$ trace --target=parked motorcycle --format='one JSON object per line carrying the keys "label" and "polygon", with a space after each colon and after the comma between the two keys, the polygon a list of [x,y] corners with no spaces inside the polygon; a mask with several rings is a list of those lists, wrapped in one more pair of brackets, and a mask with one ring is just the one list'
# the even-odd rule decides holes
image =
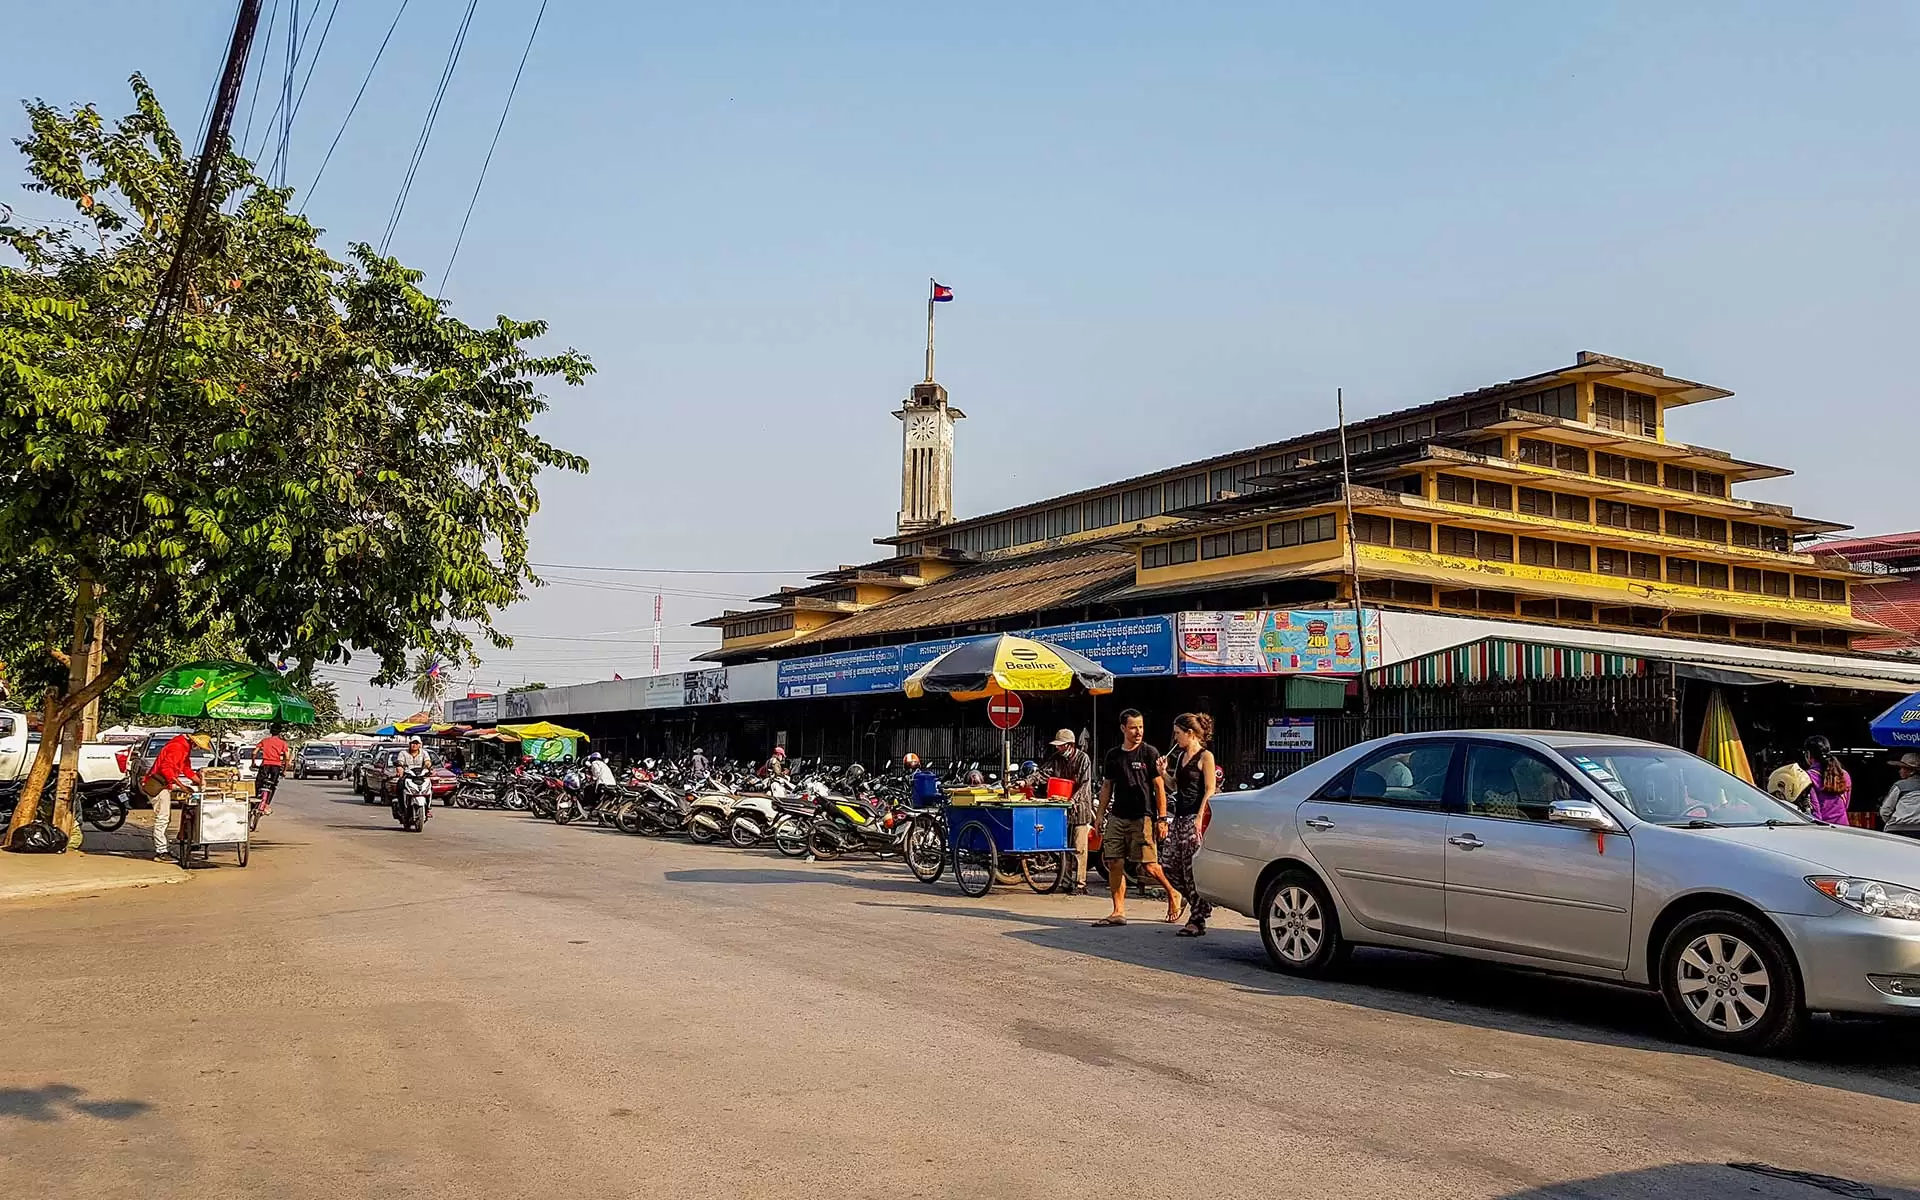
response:
{"label": "parked motorcycle", "polygon": [[817,819],[808,841],[808,851],[817,859],[833,859],[844,853],[866,850],[882,857],[898,854],[911,821],[902,819],[890,808],[882,809],[858,797],[834,794],[823,781],[810,781],[809,788],[815,799]]}

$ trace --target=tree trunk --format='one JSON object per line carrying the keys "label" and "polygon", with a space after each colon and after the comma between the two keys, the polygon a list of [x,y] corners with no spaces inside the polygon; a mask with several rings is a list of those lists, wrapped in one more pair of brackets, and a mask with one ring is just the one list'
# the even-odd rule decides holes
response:
{"label": "tree trunk", "polygon": [[[59,694],[49,689],[45,701],[41,741],[32,766],[22,788],[17,805],[4,838],[0,838],[0,845],[10,845],[16,830],[40,817],[40,799],[53,765],[58,726],[54,723],[59,711]],[[51,735],[49,728],[56,730]]]}
{"label": "tree trunk", "polygon": [[[70,850],[80,844],[80,824],[74,803],[80,746],[86,725],[83,706],[80,713],[69,716],[60,732],[60,753],[52,820],[53,824],[68,835]],[[79,696],[91,681],[92,656],[88,645],[95,626],[98,588],[83,572],[77,592],[69,660],[68,698]],[[51,739],[52,733],[43,730],[43,739]]]}

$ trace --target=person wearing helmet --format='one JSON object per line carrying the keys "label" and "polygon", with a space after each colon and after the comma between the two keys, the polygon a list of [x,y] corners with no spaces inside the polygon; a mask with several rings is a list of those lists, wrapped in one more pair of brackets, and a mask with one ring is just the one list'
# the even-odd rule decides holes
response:
{"label": "person wearing helmet", "polygon": [[909,752],[902,757],[902,766],[909,771],[915,771],[919,769],[921,765],[921,758],[915,753]]}
{"label": "person wearing helmet", "polygon": [[790,774],[787,759],[787,754],[783,746],[775,746],[770,756],[761,769],[761,775],[766,779],[787,778]]}
{"label": "person wearing helmet", "polygon": [[1806,795],[1810,815],[1816,820],[1827,824],[1847,825],[1852,789],[1852,779],[1833,751],[1829,738],[1816,735],[1807,739],[1803,746],[1802,760],[1811,783]]}
{"label": "person wearing helmet", "polygon": [[588,769],[595,791],[602,797],[610,795],[617,790],[617,781],[610,766],[599,752],[593,752],[587,758]]}

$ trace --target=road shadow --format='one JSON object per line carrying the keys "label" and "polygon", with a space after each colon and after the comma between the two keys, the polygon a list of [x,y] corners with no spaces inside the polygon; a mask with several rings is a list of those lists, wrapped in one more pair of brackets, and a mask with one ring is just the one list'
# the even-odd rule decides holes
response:
{"label": "road shadow", "polygon": [[1756,1198],[1760,1200],[1829,1200],[1836,1196],[1860,1200],[1920,1200],[1920,1192],[1758,1163],[1678,1163],[1535,1187],[1503,1194],[1498,1200],[1706,1200],[1723,1197]]}
{"label": "road shadow", "polygon": [[53,1123],[81,1116],[105,1120],[124,1121],[148,1112],[152,1106],[147,1102],[127,1099],[113,1100],[88,1100],[84,1089],[68,1084],[49,1083],[35,1088],[0,1088],[0,1119],[10,1119],[36,1123]]}
{"label": "road shadow", "polygon": [[1202,940],[1176,938],[1171,927],[1149,918],[1116,928],[1093,928],[1092,917],[1057,917],[968,905],[902,904],[873,900],[864,904],[1004,923],[1006,937],[1040,946],[1227,984],[1251,993],[1312,998],[1369,1009],[1508,1032],[1658,1052],[1697,1055],[1807,1083],[1920,1105],[1920,1022],[1843,1018],[1817,1019],[1793,1058],[1758,1058],[1718,1052],[1681,1042],[1658,994],[1622,985],[1551,975],[1470,960],[1385,949],[1359,949],[1338,977],[1318,980],[1282,975],[1270,968],[1257,931],[1214,929]]}
{"label": "road shadow", "polygon": [[915,880],[851,874],[846,868],[827,867],[823,864],[812,864],[812,869],[802,870],[774,867],[726,868],[704,868],[668,871],[662,876],[667,883],[730,885],[766,885],[821,884],[882,892],[924,894],[925,888]]}

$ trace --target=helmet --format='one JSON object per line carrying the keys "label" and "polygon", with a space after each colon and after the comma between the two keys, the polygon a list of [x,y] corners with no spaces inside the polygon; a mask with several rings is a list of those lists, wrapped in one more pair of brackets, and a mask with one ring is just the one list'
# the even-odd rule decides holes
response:
{"label": "helmet", "polygon": [[1021,771],[1028,774],[1035,773],[1038,769],[1038,764],[1033,760],[1029,759],[1024,761],[1021,765]]}
{"label": "helmet", "polygon": [[909,768],[918,768],[921,764],[921,758],[916,754],[910,752],[903,756],[902,765]]}
{"label": "helmet", "polygon": [[775,746],[772,752],[773,757],[780,758],[786,758],[787,752],[783,746]]}
{"label": "helmet", "polygon": [[696,746],[692,752],[695,755],[704,755],[704,750],[701,748]]}

